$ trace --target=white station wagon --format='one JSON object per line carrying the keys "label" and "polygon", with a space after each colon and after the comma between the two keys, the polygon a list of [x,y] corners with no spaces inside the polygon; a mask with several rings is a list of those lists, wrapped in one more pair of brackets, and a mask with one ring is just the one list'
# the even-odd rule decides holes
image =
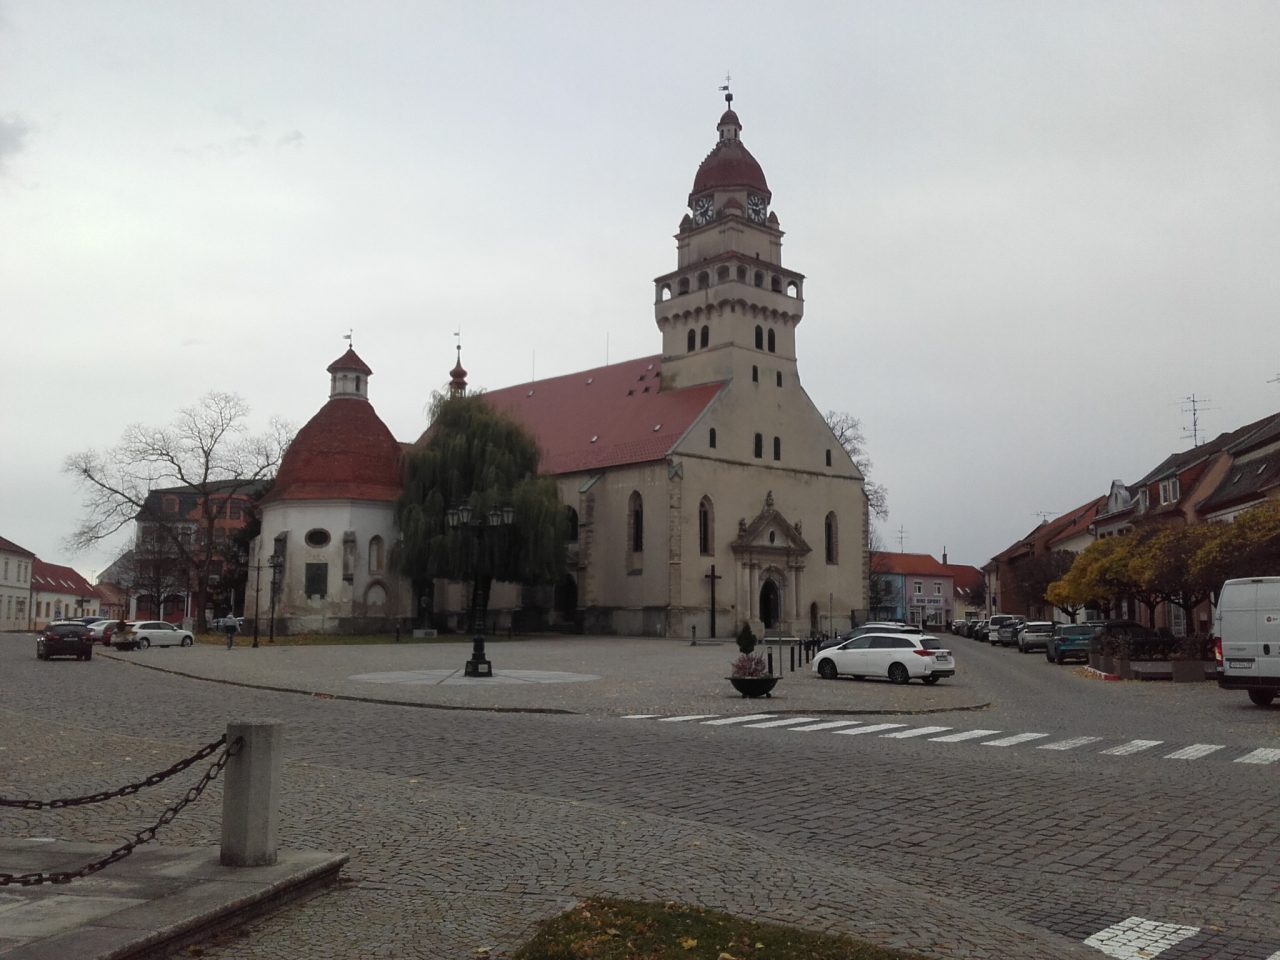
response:
{"label": "white station wagon", "polygon": [[123,637],[112,638],[114,643],[135,643],[143,649],[153,646],[180,646],[187,647],[193,645],[193,636],[190,632],[163,621],[138,621],[128,623]]}
{"label": "white station wagon", "polygon": [[905,684],[918,677],[926,684],[935,684],[940,678],[955,676],[955,665],[950,650],[943,647],[941,640],[935,636],[897,632],[865,634],[820,652],[813,662],[813,670],[825,679],[835,679],[842,674],[859,679],[866,677],[886,677],[896,684]]}

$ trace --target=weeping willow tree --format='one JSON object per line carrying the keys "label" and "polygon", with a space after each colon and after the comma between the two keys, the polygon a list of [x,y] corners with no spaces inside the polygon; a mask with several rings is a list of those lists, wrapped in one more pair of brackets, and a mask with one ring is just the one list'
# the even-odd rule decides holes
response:
{"label": "weeping willow tree", "polygon": [[[473,629],[484,622],[493,580],[530,584],[554,583],[564,573],[567,520],[553,479],[537,475],[539,453],[535,442],[516,422],[492,409],[481,395],[437,397],[431,413],[431,424],[425,441],[407,457],[403,490],[395,510],[402,540],[394,562],[420,596],[429,596],[431,582],[438,578],[472,583],[471,612]],[[450,526],[449,510],[465,505],[471,508],[471,524]],[[513,523],[489,525],[490,511],[513,508]]]}

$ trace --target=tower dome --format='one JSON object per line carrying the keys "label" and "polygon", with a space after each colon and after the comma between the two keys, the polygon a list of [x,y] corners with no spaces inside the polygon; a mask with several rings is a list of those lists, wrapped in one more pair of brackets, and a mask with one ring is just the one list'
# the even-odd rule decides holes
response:
{"label": "tower dome", "polygon": [[690,198],[710,191],[743,188],[753,190],[771,198],[766,179],[761,166],[743,144],[740,138],[741,123],[735,111],[728,109],[722,115],[718,123],[719,141],[702,162],[697,170]]}

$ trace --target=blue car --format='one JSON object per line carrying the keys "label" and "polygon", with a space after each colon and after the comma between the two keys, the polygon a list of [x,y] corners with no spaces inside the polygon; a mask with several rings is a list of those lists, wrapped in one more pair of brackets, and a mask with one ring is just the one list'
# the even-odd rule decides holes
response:
{"label": "blue car", "polygon": [[1090,643],[1095,631],[1095,625],[1088,623],[1083,624],[1060,624],[1055,627],[1053,636],[1048,639],[1045,649],[1046,659],[1050,662],[1061,664],[1068,658],[1075,658],[1087,662],[1089,657]]}

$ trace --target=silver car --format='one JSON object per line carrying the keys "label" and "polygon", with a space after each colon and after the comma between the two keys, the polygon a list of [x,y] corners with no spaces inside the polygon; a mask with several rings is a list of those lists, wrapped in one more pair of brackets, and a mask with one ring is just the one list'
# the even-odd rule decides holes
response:
{"label": "silver car", "polygon": [[1056,624],[1048,621],[1028,621],[1019,632],[1017,638],[1017,646],[1020,653],[1028,653],[1034,650],[1047,650],[1050,641],[1054,635]]}
{"label": "silver car", "polygon": [[194,639],[191,633],[164,621],[137,621],[128,623],[123,636],[113,636],[114,645],[132,644],[145,649],[152,646],[177,646],[188,647],[193,644]]}

